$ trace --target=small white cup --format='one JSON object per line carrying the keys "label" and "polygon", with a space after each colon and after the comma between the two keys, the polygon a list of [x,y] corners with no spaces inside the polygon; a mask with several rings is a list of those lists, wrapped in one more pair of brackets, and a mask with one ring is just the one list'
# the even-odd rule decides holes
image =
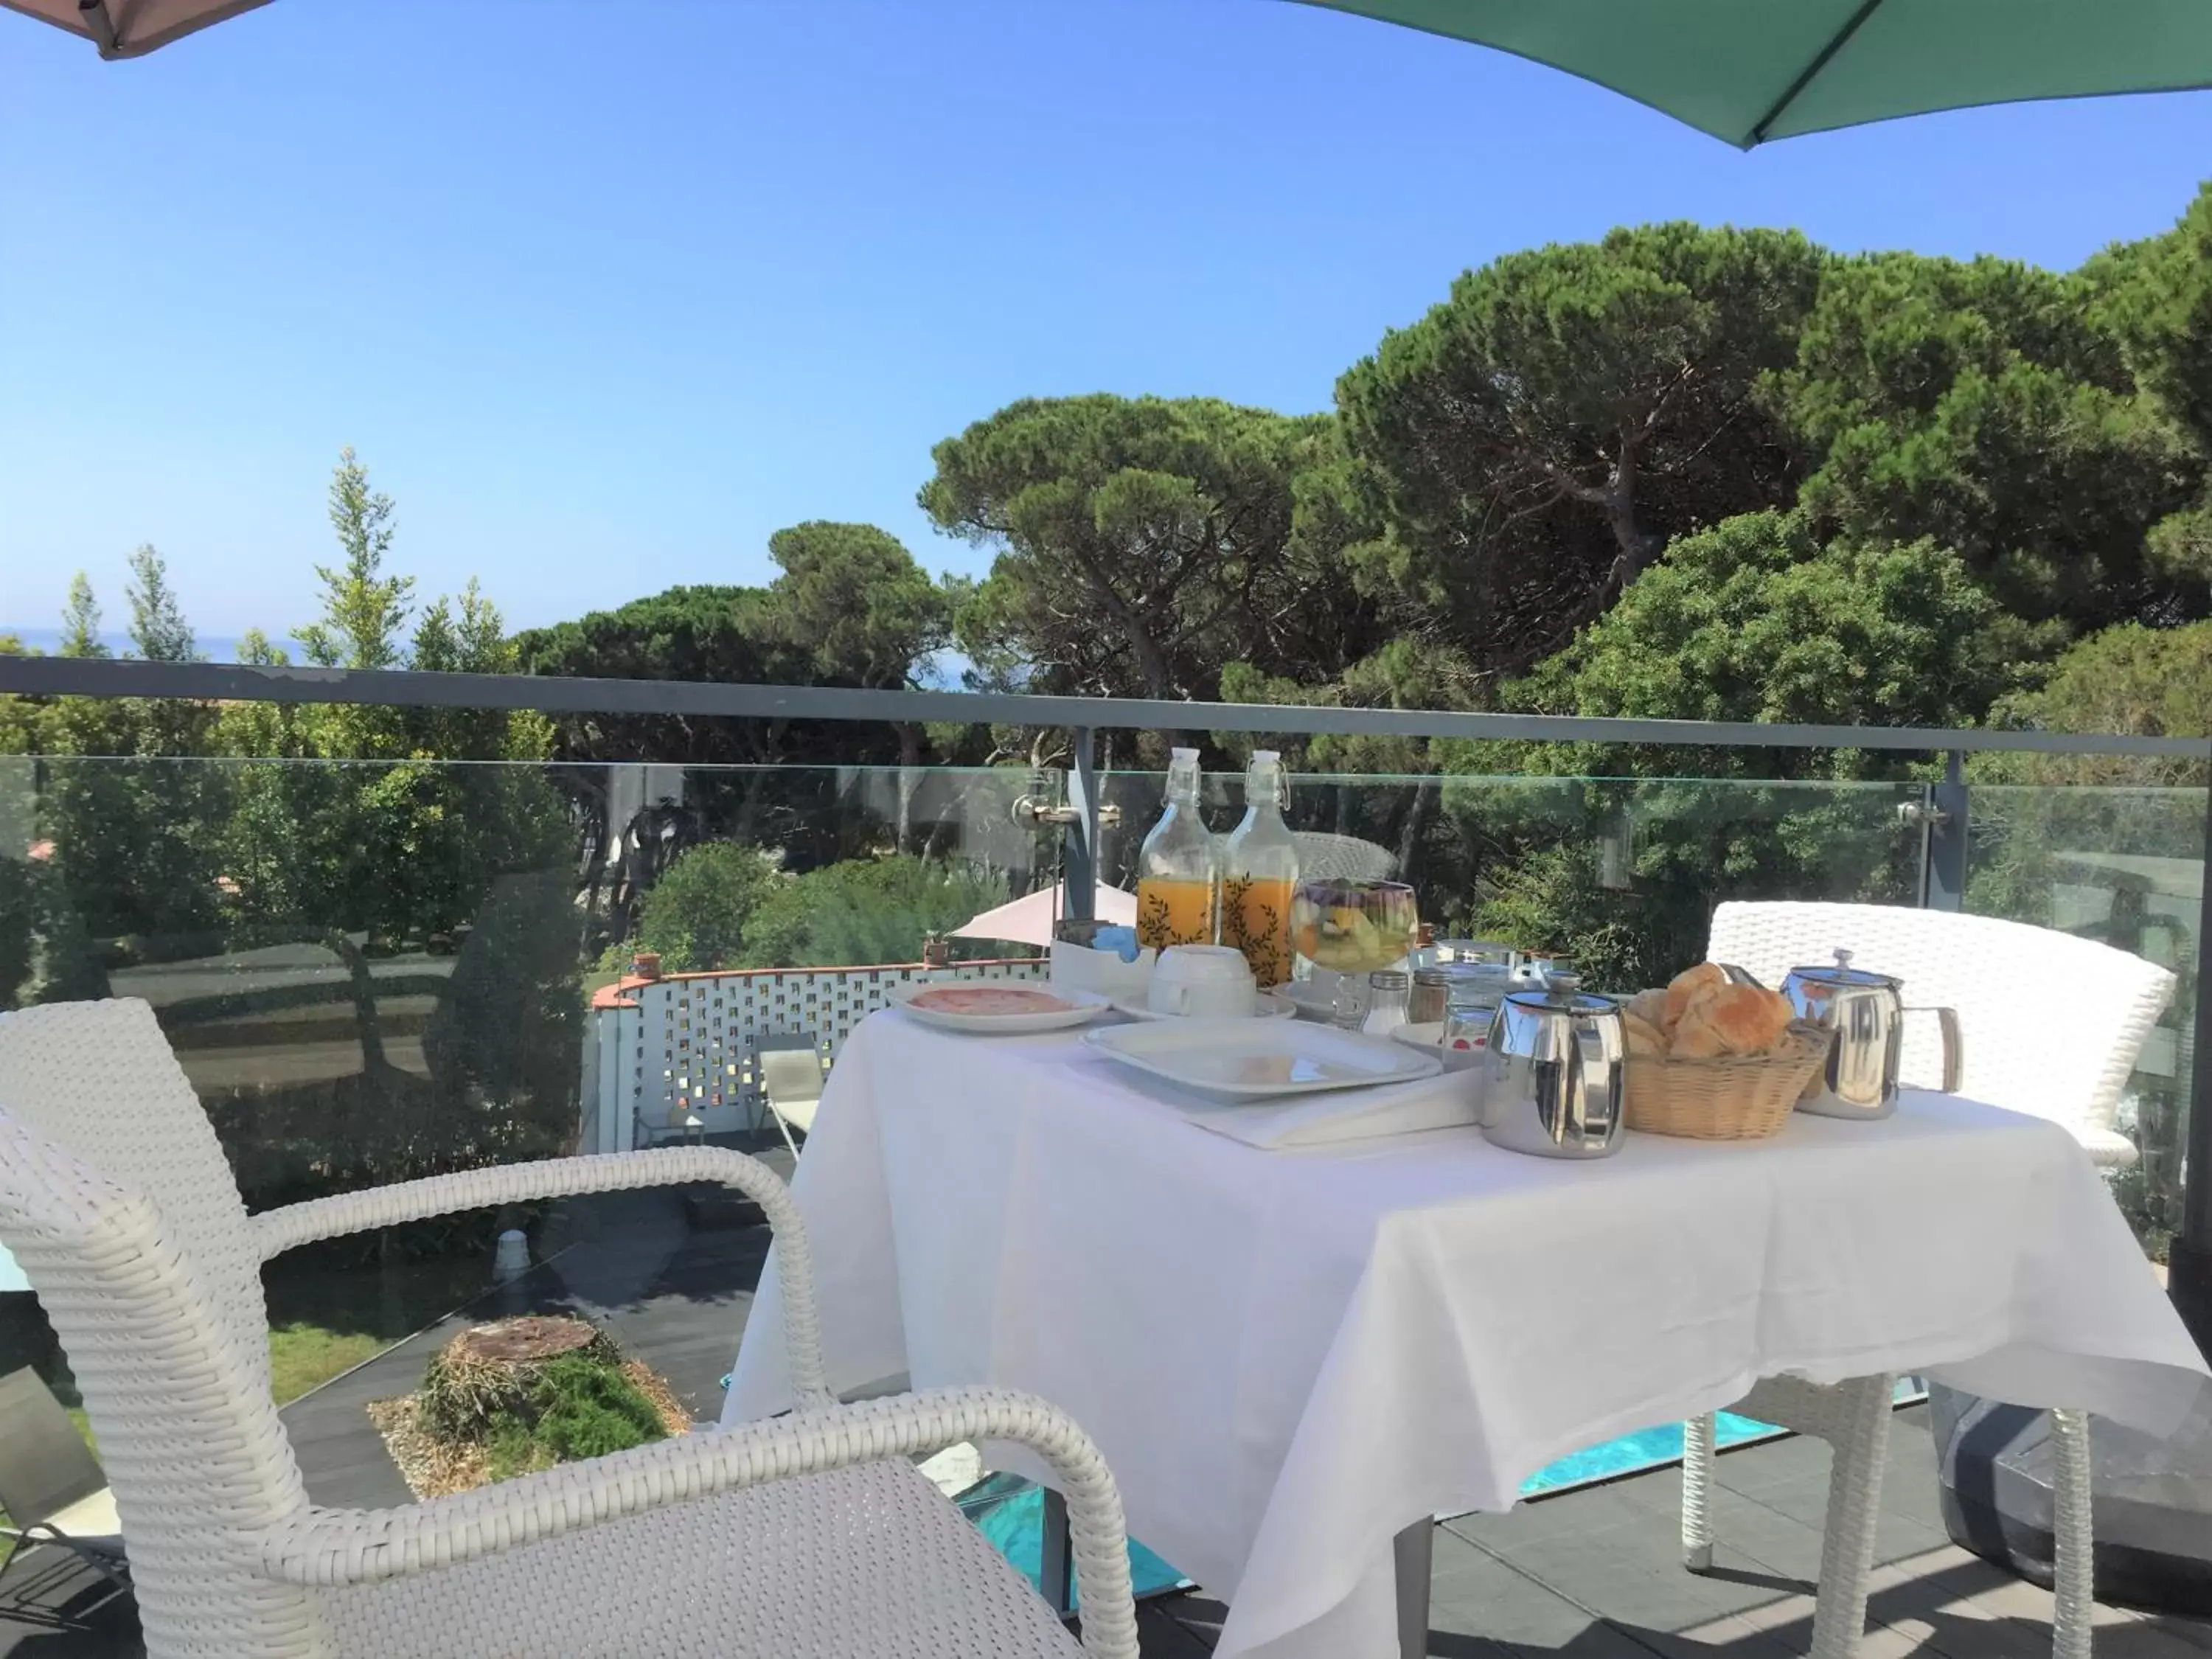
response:
{"label": "small white cup", "polygon": [[1154,1012],[1198,1018],[1250,1018],[1257,1009],[1254,979],[1242,951],[1233,947],[1212,945],[1177,945],[1161,951],[1153,971],[1146,1004]]}

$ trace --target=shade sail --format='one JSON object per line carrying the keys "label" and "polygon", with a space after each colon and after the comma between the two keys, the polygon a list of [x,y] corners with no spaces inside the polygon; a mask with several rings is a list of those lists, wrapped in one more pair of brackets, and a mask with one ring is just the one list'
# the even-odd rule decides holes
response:
{"label": "shade sail", "polygon": [[1590,80],[1745,149],[1765,141],[1918,113],[1992,103],[2212,87],[2212,0],[1308,0],[1311,3],[1492,46]]}
{"label": "shade sail", "polygon": [[[1048,887],[981,914],[951,932],[953,937],[994,939],[1048,946],[1052,943],[1054,924],[1060,914],[1060,896],[1058,887]],[[1134,926],[1137,903],[1132,894],[1102,884],[1095,889],[1093,915],[1098,920],[1121,925]]]}
{"label": "shade sail", "polygon": [[89,5],[80,0],[0,0],[0,7],[46,21],[92,41],[104,58],[131,58],[149,52],[196,30],[265,4],[268,0],[102,0]]}

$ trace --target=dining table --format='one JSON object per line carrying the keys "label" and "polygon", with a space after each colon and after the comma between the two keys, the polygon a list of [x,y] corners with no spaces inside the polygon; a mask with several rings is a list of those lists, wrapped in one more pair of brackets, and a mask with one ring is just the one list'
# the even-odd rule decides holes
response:
{"label": "dining table", "polygon": [[[1034,1392],[1069,1411],[1100,1445],[1121,1488],[1133,1534],[1228,1606],[1218,1659],[1388,1659],[1400,1651],[1395,1541],[1440,1515],[1512,1508],[1529,1475],[1571,1451],[1737,1402],[1763,1377],[1825,1382],[1907,1372],[2027,1407],[2079,1407],[2162,1436],[2208,1408],[2207,1370],[2097,1173],[2064,1128],[1985,1102],[1907,1090],[1893,1116],[1872,1123],[1795,1114],[1771,1139],[1722,1143],[1629,1133],[1611,1158],[1565,1162],[1516,1154],[1482,1138],[1470,1073],[1290,1100],[1223,1102],[1127,1069],[1073,1030],[1028,1036],[962,1036],[886,1009],[857,1028],[834,1066],[793,1183],[814,1255],[825,1362],[838,1389],[995,1384]],[[791,1406],[772,1253],[725,1397],[726,1425]]]}

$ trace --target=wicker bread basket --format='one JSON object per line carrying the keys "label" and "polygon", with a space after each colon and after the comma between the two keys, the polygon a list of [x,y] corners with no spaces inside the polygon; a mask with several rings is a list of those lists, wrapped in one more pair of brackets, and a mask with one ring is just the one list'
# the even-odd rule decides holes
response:
{"label": "wicker bread basket", "polygon": [[1805,1088],[1825,1061],[1832,1033],[1800,1021],[1790,1025],[1777,1048],[1765,1054],[1692,1059],[1631,1054],[1625,1063],[1626,1126],[1632,1131],[1685,1138],[1742,1140],[1765,1139],[1779,1132]]}

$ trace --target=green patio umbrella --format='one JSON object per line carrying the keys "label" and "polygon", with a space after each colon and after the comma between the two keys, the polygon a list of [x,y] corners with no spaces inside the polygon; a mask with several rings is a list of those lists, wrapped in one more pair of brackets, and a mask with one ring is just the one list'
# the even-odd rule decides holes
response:
{"label": "green patio umbrella", "polygon": [[1993,103],[2212,87],[2212,0],[1311,0],[1308,3],[1491,46],[1593,81],[1746,149],[1765,141],[1917,113]]}

